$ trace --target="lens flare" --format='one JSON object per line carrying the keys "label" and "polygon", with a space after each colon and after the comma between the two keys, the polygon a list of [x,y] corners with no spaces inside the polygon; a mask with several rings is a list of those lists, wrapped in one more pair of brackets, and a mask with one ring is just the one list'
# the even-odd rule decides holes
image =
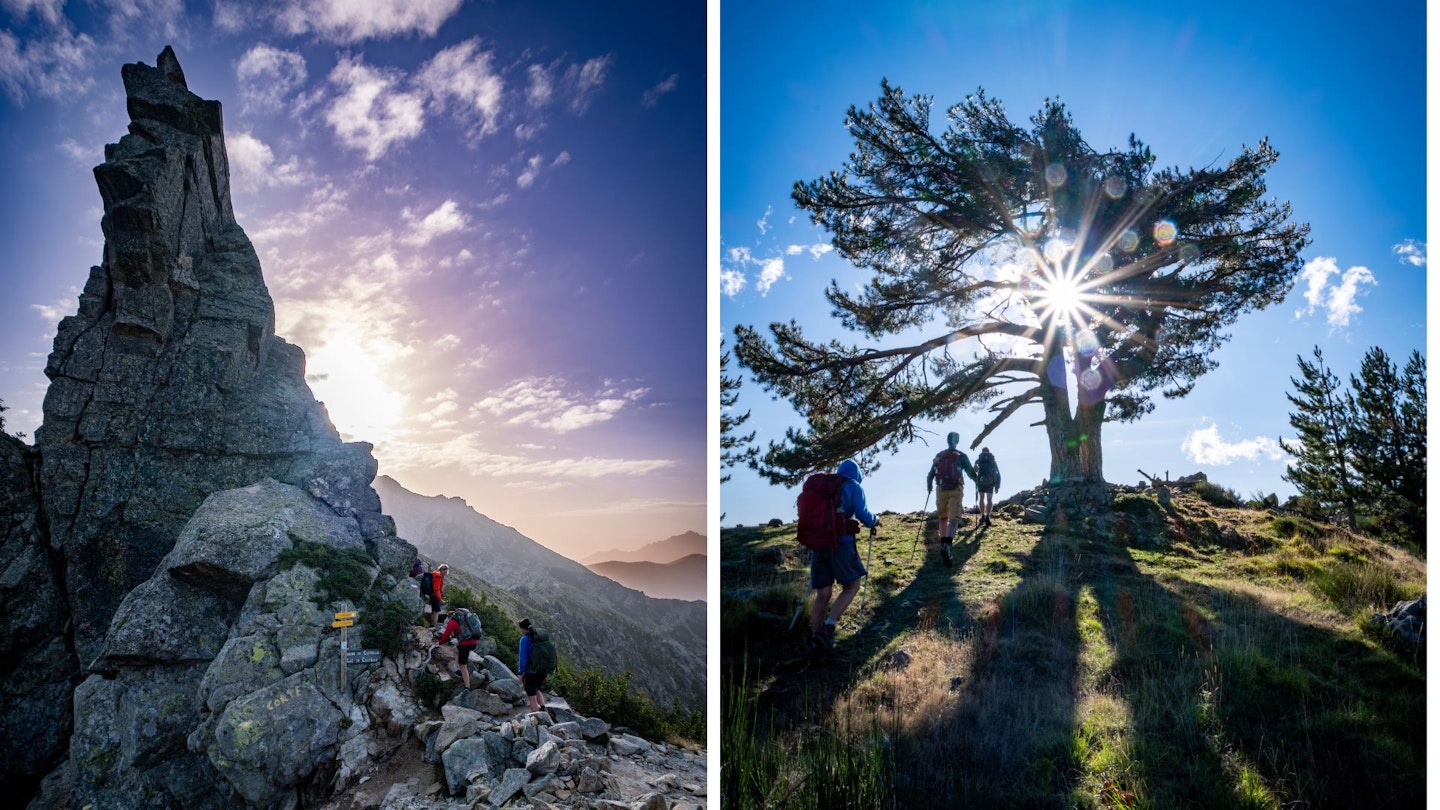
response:
{"label": "lens flare", "polygon": [[1066,182],[1067,176],[1067,172],[1064,165],[1057,163],[1052,163],[1047,166],[1045,170],[1046,181],[1052,186],[1061,186]]}
{"label": "lens flare", "polygon": [[1082,357],[1094,355],[1099,350],[1099,343],[1098,338],[1092,330],[1086,329],[1077,334],[1075,340],[1075,347]]}
{"label": "lens flare", "polygon": [[1119,176],[1111,175],[1104,180],[1104,191],[1111,199],[1116,200],[1123,196],[1127,188],[1125,180]]}
{"label": "lens flare", "polygon": [[1169,246],[1174,242],[1178,234],[1178,230],[1174,222],[1169,220],[1160,220],[1153,225],[1153,235],[1156,242],[1162,246]]}
{"label": "lens flare", "polygon": [[1065,257],[1071,247],[1071,243],[1063,237],[1056,237],[1047,241],[1043,247],[1043,254],[1046,260],[1052,264],[1059,264]]}
{"label": "lens flare", "polygon": [[1196,262],[1200,257],[1200,251],[1198,247],[1192,243],[1185,243],[1180,247],[1179,254],[1181,261],[1188,264]]}
{"label": "lens flare", "polygon": [[1136,250],[1139,245],[1139,237],[1137,232],[1133,229],[1127,229],[1121,235],[1118,241],[1118,245],[1123,252],[1130,253]]}
{"label": "lens flare", "polygon": [[1090,273],[1095,276],[1104,276],[1108,274],[1113,270],[1114,266],[1113,260],[1108,253],[1103,253],[1093,256],[1089,264]]}
{"label": "lens flare", "polygon": [[1079,375],[1078,381],[1080,386],[1087,391],[1094,391],[1102,384],[1102,378],[1098,371],[1093,368],[1088,368]]}

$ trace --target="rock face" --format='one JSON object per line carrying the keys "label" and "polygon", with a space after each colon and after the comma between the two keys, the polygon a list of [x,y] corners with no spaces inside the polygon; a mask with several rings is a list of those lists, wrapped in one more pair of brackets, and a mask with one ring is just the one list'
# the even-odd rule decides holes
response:
{"label": "rock face", "polygon": [[[167,47],[153,67],[129,63],[122,72],[131,124],[94,172],[104,206],[102,264],[91,269],[75,315],[63,319],[45,370],[51,380],[34,449],[0,435],[0,631],[1,791],[26,796],[63,760],[77,806],[227,806],[284,802],[333,766],[335,751],[360,736],[370,720],[354,706],[378,680],[340,690],[320,673],[336,669],[338,648],[330,633],[321,636],[324,595],[304,566],[278,572],[278,555],[301,541],[368,551],[373,593],[414,600],[394,586],[416,551],[396,535],[371,485],[377,469],[369,444],[343,442],[304,381],[304,353],[274,334],[274,312],[255,251],[232,215],[220,103],[191,94],[174,53]],[[248,711],[263,697],[302,711],[306,720],[287,730],[302,752],[252,749]],[[266,788],[249,775],[263,771]]]}

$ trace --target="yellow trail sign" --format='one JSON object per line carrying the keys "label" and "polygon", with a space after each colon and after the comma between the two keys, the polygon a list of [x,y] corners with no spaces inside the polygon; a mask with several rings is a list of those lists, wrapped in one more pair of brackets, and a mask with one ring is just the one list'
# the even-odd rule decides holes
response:
{"label": "yellow trail sign", "polygon": [[353,619],[347,619],[343,620],[337,620],[332,623],[331,627],[340,628],[354,626],[355,623]]}
{"label": "yellow trail sign", "polygon": [[354,611],[349,611],[347,612],[338,612],[333,615],[336,620],[351,619],[355,619],[358,614]]}

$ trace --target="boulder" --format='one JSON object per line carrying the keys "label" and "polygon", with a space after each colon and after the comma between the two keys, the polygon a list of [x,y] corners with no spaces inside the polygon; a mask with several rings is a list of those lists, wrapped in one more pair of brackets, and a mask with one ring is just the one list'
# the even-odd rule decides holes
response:
{"label": "boulder", "polygon": [[491,655],[486,655],[482,658],[484,668],[490,673],[491,677],[497,680],[514,680],[518,681],[519,677],[506,666],[503,662]]}
{"label": "boulder", "polygon": [[251,804],[265,806],[276,804],[291,790],[323,765],[334,761],[342,714],[301,672],[275,684],[229,702],[216,725],[207,752],[215,769]]}
{"label": "boulder", "polygon": [[498,784],[492,790],[489,799],[492,806],[499,807],[503,805],[521,791],[524,786],[530,782],[530,772],[523,768],[507,768]]}
{"label": "boulder", "polygon": [[519,680],[511,678],[504,678],[492,681],[485,686],[486,690],[513,704],[517,704],[526,699],[524,688]]}
{"label": "boulder", "polygon": [[449,703],[442,707],[442,713],[445,719],[434,744],[437,752],[443,753],[457,740],[470,737],[478,731],[484,716],[479,712]]}
{"label": "boulder", "polygon": [[1397,637],[1418,647],[1423,647],[1425,642],[1424,631],[1426,612],[1426,596],[1422,596],[1417,599],[1398,603],[1386,614],[1373,614],[1370,619],[1370,623],[1386,630]]}
{"label": "boulder", "polygon": [[552,774],[560,767],[561,757],[559,748],[554,741],[546,741],[534,750],[530,752],[526,759],[525,769],[537,776]]}
{"label": "boulder", "polygon": [[286,674],[280,666],[280,655],[268,637],[263,635],[250,635],[230,639],[207,669],[199,685],[199,699],[210,712],[222,711],[226,703],[238,697],[261,689],[284,678]]}
{"label": "boulder", "polygon": [[481,740],[474,738],[457,740],[445,750],[442,758],[448,790],[452,796],[464,795],[472,782],[482,779],[488,779],[491,774],[491,762],[485,743]]}

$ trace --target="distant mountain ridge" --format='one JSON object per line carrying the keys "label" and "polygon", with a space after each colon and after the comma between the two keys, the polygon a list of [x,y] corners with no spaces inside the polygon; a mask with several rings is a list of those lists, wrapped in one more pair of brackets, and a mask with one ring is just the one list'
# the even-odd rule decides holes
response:
{"label": "distant mountain ridge", "polygon": [[530,607],[530,618],[550,629],[563,656],[582,667],[596,666],[610,673],[632,672],[634,682],[663,707],[675,699],[688,708],[703,708],[706,694],[707,619],[705,603],[675,599],[656,599],[602,576],[474,510],[460,497],[422,496],[408,490],[392,478],[381,475],[373,484],[399,535],[415,545],[425,556],[461,569],[505,595],[496,601]]}
{"label": "distant mountain ridge", "polygon": [[627,587],[637,589],[654,598],[702,601],[706,600],[706,580],[707,558],[705,554],[691,554],[673,562],[663,564],[645,561],[639,562],[607,561],[589,565],[590,570],[615,581]]}
{"label": "distant mountain ridge", "polygon": [[682,534],[648,544],[638,549],[625,551],[613,549],[592,554],[579,561],[583,564],[592,567],[594,563],[613,562],[626,562],[630,563],[645,562],[661,564],[671,563],[694,554],[707,555],[707,541],[705,536],[693,531],[688,531]]}

